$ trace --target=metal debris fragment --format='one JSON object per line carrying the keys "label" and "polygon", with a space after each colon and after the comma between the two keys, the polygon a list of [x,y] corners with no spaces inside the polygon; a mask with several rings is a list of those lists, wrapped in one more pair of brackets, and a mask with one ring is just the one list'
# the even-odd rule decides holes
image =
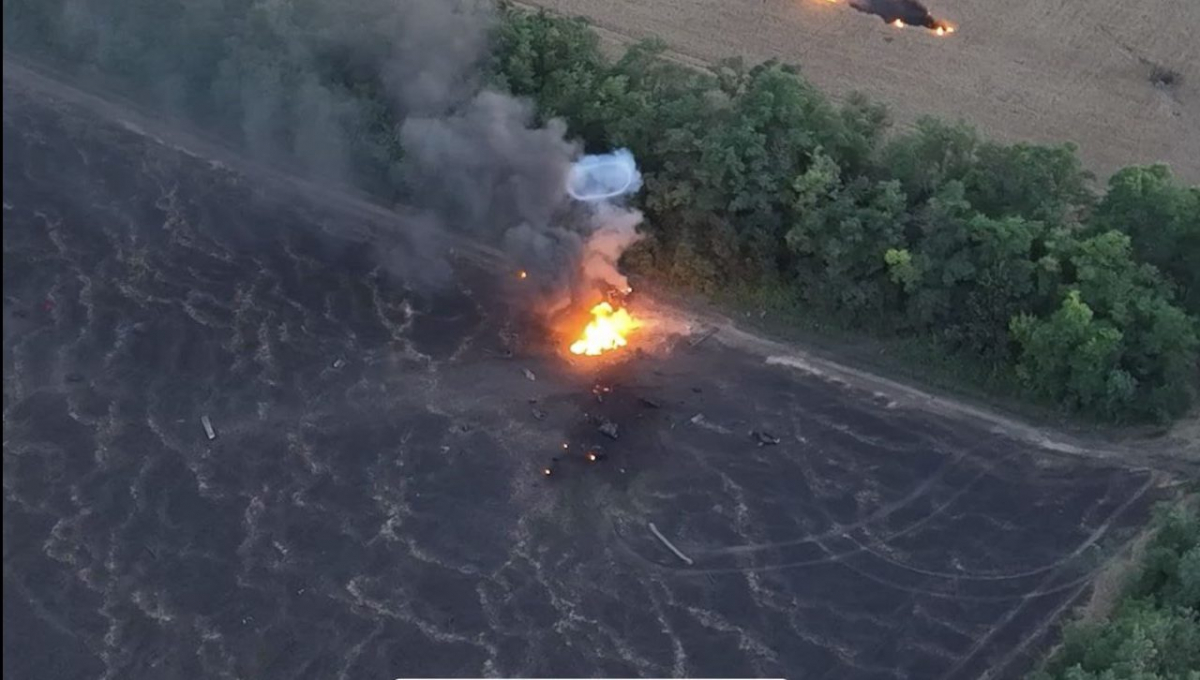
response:
{"label": "metal debris fragment", "polygon": [[661,404],[659,401],[645,397],[639,397],[638,402],[646,407],[656,409],[661,408]]}
{"label": "metal debris fragment", "polygon": [[528,369],[522,369],[524,375],[528,380],[532,381],[536,381],[536,377],[534,373]]}
{"label": "metal debris fragment", "polygon": [[683,553],[664,536],[658,529],[653,522],[649,523],[649,527],[652,533],[668,548],[680,559],[688,565],[693,565],[694,563],[692,559]]}
{"label": "metal debris fragment", "polygon": [[778,445],[781,441],[781,439],[767,432],[758,430],[752,430],[748,433],[757,443],[759,447],[770,445]]}
{"label": "metal debris fragment", "polygon": [[201,420],[202,425],[209,440],[215,439],[216,435],[210,419],[208,415],[202,415]]}
{"label": "metal debris fragment", "polygon": [[340,369],[346,365],[346,360],[340,357],[334,361],[332,365],[333,369]]}
{"label": "metal debris fragment", "polygon": [[714,335],[718,332],[719,328],[715,326],[713,326],[702,334],[694,338],[689,341],[689,346],[695,347]]}
{"label": "metal debris fragment", "polygon": [[536,408],[532,408],[532,414],[535,419],[540,421],[546,418],[547,414],[546,412]]}
{"label": "metal debris fragment", "polygon": [[599,432],[612,439],[616,440],[618,437],[618,428],[617,424],[611,421],[605,420],[598,428]]}

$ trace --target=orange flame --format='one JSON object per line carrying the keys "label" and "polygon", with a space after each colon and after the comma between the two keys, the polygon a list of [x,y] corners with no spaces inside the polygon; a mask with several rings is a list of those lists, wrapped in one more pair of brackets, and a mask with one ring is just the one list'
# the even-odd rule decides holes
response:
{"label": "orange flame", "polygon": [[590,309],[593,319],[585,328],[580,338],[570,345],[570,352],[577,355],[597,356],[605,352],[616,350],[627,345],[627,335],[640,326],[639,322],[632,317],[626,309],[614,309],[609,302],[601,302]]}
{"label": "orange flame", "polygon": [[520,279],[526,279],[528,275],[528,274],[525,270],[522,270],[518,271],[517,276]]}
{"label": "orange flame", "polygon": [[903,28],[904,24],[902,20],[900,19],[895,19],[895,20],[891,22],[891,25],[898,28]]}

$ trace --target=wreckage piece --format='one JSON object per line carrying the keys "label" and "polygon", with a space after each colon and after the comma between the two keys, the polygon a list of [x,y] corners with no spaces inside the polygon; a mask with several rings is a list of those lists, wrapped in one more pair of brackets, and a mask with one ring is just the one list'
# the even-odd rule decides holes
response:
{"label": "wreckage piece", "polygon": [[653,522],[649,522],[649,528],[654,535],[669,549],[681,560],[690,566],[694,564],[693,560],[683,553],[660,532]]}
{"label": "wreckage piece", "polygon": [[618,425],[606,419],[598,428],[599,432],[612,439],[616,440],[618,437]]}
{"label": "wreckage piece", "polygon": [[758,430],[751,430],[749,434],[757,443],[759,447],[770,445],[778,445],[781,441],[781,439],[767,432]]}
{"label": "wreckage piece", "polygon": [[713,326],[702,334],[688,341],[689,346],[695,347],[714,335],[719,331],[719,327]]}
{"label": "wreckage piece", "polygon": [[533,372],[526,368],[522,369],[524,375],[528,380],[532,381],[536,381],[536,376]]}
{"label": "wreckage piece", "polygon": [[210,440],[215,440],[216,435],[210,419],[208,415],[202,415],[201,422],[207,437]]}
{"label": "wreckage piece", "polygon": [[638,400],[640,404],[648,408],[657,409],[661,408],[661,403],[658,401],[650,398],[644,397],[639,397]]}

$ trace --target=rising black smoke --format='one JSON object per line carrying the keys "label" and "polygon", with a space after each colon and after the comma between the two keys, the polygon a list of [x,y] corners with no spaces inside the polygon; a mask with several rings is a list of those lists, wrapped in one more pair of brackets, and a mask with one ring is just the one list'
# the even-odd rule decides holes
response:
{"label": "rising black smoke", "polygon": [[528,288],[562,292],[581,270],[590,233],[603,226],[591,212],[571,204],[564,192],[566,174],[580,150],[561,123],[536,124],[531,105],[490,87],[484,75],[499,11],[490,0],[311,0],[307,2],[277,2],[273,0],[197,0],[148,3],[138,0],[5,0],[4,11],[5,46],[48,53],[84,73],[97,72],[117,76],[173,113],[217,129],[259,159],[284,163],[314,179],[356,185],[420,210],[413,222],[421,263],[394,253],[381,256],[409,279],[439,279],[449,270],[438,256],[440,233],[461,233],[506,250],[533,274]]}

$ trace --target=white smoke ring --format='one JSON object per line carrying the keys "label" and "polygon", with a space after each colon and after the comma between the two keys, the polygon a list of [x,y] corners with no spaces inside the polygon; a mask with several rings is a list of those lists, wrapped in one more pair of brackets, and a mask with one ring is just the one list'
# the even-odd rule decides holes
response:
{"label": "white smoke ring", "polygon": [[603,201],[637,191],[641,185],[641,178],[632,155],[628,150],[622,149],[609,154],[585,156],[572,165],[568,174],[566,190],[573,199],[585,202]]}

